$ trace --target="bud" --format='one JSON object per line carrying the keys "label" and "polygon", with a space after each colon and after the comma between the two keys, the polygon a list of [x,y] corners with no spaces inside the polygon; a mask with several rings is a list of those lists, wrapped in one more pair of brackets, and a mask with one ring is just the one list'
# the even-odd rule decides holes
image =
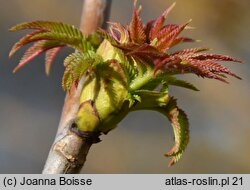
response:
{"label": "bud", "polygon": [[[107,132],[115,127],[118,122],[117,119],[111,119],[115,114],[117,117],[122,110],[123,105],[128,95],[128,90],[126,77],[123,69],[118,62],[123,61],[121,58],[123,57],[121,51],[114,47],[105,39],[96,52],[103,58],[103,63],[99,63],[93,68],[95,72],[91,72],[86,75],[85,82],[81,93],[80,102],[81,105],[79,109],[77,120],[76,122],[80,130],[87,131],[92,131]],[[110,126],[102,125],[107,122],[107,119]],[[127,111],[125,115],[123,112],[124,118],[128,111]]]}

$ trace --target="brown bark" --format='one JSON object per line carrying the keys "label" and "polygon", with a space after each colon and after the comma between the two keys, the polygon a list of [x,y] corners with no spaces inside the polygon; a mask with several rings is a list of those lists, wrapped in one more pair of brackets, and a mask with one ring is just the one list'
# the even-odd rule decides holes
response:
{"label": "brown bark", "polygon": [[[82,137],[71,131],[70,128],[76,116],[79,106],[79,100],[84,78],[82,79],[76,89],[71,89],[70,93],[67,93],[65,100],[64,105],[62,112],[61,118],[55,140],[52,146],[45,165],[42,174],[51,174],[74,173],[79,173],[86,160],[86,157],[93,142],[89,141],[86,137]],[[82,16],[81,21],[80,28],[84,34],[89,34],[95,31],[98,27],[105,26],[105,22],[109,16],[109,12],[111,4],[111,0],[85,0],[83,6]]]}

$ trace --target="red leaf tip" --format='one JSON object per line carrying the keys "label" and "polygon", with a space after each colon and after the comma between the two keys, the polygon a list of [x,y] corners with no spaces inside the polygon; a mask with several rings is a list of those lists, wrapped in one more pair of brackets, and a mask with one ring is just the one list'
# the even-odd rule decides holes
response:
{"label": "red leaf tip", "polygon": [[174,2],[171,6],[166,9],[163,14],[164,18],[166,19],[169,14],[175,6],[176,4],[176,2]]}

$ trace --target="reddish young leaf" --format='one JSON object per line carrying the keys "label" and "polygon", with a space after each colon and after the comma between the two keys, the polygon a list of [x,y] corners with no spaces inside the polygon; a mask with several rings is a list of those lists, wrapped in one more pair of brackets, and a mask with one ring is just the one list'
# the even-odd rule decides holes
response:
{"label": "reddish young leaf", "polygon": [[129,31],[132,42],[140,44],[142,44],[146,42],[146,35],[144,30],[144,26],[140,16],[138,13],[137,9],[136,8],[136,2],[135,0],[134,7],[134,8],[132,20],[129,26]]}
{"label": "reddish young leaf", "polygon": [[226,77],[222,77],[218,72],[213,72],[206,66],[200,64],[195,61],[191,61],[188,66],[191,70],[194,73],[199,76],[207,78],[215,79],[223,82],[228,83],[224,78]]}
{"label": "reddish young leaf", "polygon": [[190,38],[184,37],[178,37],[171,43],[170,48],[181,43],[186,42],[195,42],[196,40]]}
{"label": "reddish young leaf", "polygon": [[144,28],[144,29],[146,35],[146,39],[147,43],[149,43],[153,40],[150,39],[150,32],[155,22],[155,20],[149,20],[151,21],[147,22]]}
{"label": "reddish young leaf", "polygon": [[159,32],[156,37],[157,37],[158,41],[159,40],[169,35],[172,31],[176,30],[179,26],[180,25],[172,24],[168,24],[164,26],[161,30],[160,32],[159,30]]}
{"label": "reddish young leaf", "polygon": [[157,40],[159,40],[156,46],[156,48],[163,52],[164,52],[170,48],[170,46],[172,43],[177,37],[184,29],[191,21],[190,19],[190,21],[183,25],[179,26],[171,31],[169,34],[164,37],[160,39]]}
{"label": "reddish young leaf", "polygon": [[165,68],[167,68],[167,65],[172,64],[170,65],[175,65],[180,63],[182,61],[179,57],[173,56],[167,56],[167,57],[163,59],[159,59],[155,61],[154,73],[155,73],[159,70]]}
{"label": "reddish young leaf", "polygon": [[164,18],[166,19],[171,11],[172,11],[176,4],[176,2],[174,2],[171,6],[166,9],[163,14]]}
{"label": "reddish young leaf", "polygon": [[152,41],[155,39],[162,28],[164,24],[165,19],[163,15],[161,16],[157,19],[155,20],[154,24],[153,24],[149,34],[149,38],[151,42]]}
{"label": "reddish young leaf", "polygon": [[165,21],[167,17],[171,11],[174,7],[176,3],[173,3],[170,7],[166,9],[162,15],[155,20],[154,21],[152,25],[151,23],[151,28],[149,29],[151,29],[149,34],[149,38],[151,41],[155,39],[162,28],[163,28],[164,24]]}
{"label": "reddish young leaf", "polygon": [[191,49],[186,49],[179,51],[176,52],[171,55],[181,55],[185,56],[186,55],[191,55],[189,54],[193,55],[200,52],[207,51],[210,49],[208,48],[189,48]]}
{"label": "reddish young leaf", "polygon": [[[181,50],[171,54],[167,54],[166,51],[170,48],[178,44],[185,42],[196,42],[192,39],[187,37],[179,37],[179,35],[184,29],[193,28],[188,26],[191,20],[185,24],[181,25],[173,24],[168,24],[164,26],[164,22],[170,12],[175,4],[171,6],[159,17],[157,19],[149,21],[144,28],[139,13],[134,3],[134,12],[133,17],[128,29],[125,27],[116,23],[111,25],[111,35],[106,34],[108,39],[118,43],[110,43],[114,46],[122,50],[126,56],[130,56],[144,64],[153,63],[155,75],[159,69],[167,74],[188,73],[193,73],[201,77],[212,78],[226,82],[224,74],[230,75],[239,79],[239,77],[223,66],[214,61],[225,61],[242,62],[238,60],[227,56],[215,54],[206,54],[202,52],[209,50],[208,48],[194,48]],[[122,34],[126,34],[126,40],[121,41]]]}
{"label": "reddish young leaf", "polygon": [[42,31],[37,31],[30,33],[21,38],[17,43],[15,43],[11,50],[9,54],[9,57],[13,56],[18,50],[27,44],[31,42],[31,38],[35,35],[44,32]]}
{"label": "reddish young leaf", "polygon": [[42,40],[42,41],[37,42],[26,51],[20,61],[18,65],[13,71],[14,73],[27,64],[36,57],[42,53],[46,51],[55,47],[58,47],[60,44],[58,42]]}
{"label": "reddish young leaf", "polygon": [[158,58],[163,57],[166,55],[160,52],[155,48],[154,47],[147,44],[144,44],[140,46],[135,48],[131,49],[131,51],[126,54],[129,55],[133,55],[131,56],[136,55],[141,57],[145,56],[148,56],[152,58]]}
{"label": "reddish young leaf", "polygon": [[209,70],[209,71],[217,74],[218,75],[223,73],[226,74],[230,75],[236,78],[241,79],[240,77],[233,73],[227,68],[226,67],[215,62],[209,61],[190,61],[190,62],[192,65],[196,65],[197,67]]}
{"label": "reddish young leaf", "polygon": [[217,54],[198,54],[196,55],[195,55],[191,58],[195,59],[200,60],[206,60],[221,61],[230,61],[235,62],[242,63],[242,61],[236,59],[229,56]]}
{"label": "reddish young leaf", "polygon": [[55,58],[60,51],[63,47],[63,46],[59,47],[56,47],[47,51],[45,55],[45,71],[48,76],[50,74],[51,66]]}
{"label": "reddish young leaf", "polygon": [[110,31],[114,39],[121,43],[128,43],[129,41],[129,33],[125,27],[121,24],[119,23],[115,23],[109,22],[109,23],[111,27],[110,26]]}

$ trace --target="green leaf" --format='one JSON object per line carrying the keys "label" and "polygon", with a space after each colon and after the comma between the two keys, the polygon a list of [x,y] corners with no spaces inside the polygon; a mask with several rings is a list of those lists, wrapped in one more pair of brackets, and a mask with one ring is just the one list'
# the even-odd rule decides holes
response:
{"label": "green leaf", "polygon": [[121,50],[113,46],[108,40],[104,40],[99,47],[97,51],[98,54],[102,56],[104,61],[117,60],[123,69],[127,79],[127,80],[129,84],[131,80],[133,80],[137,73],[137,68],[135,64],[135,62],[130,56],[126,56]]}
{"label": "green leaf", "polygon": [[116,84],[118,84],[118,83],[122,85],[124,89],[127,89],[128,87],[127,78],[125,74],[124,70],[120,63],[116,60],[108,60],[110,61],[103,62],[97,65],[96,66],[96,74],[102,81],[104,85],[104,89],[109,97],[110,99],[110,103],[112,103],[112,107],[115,107],[119,99],[116,95],[120,93],[117,93]]}
{"label": "green leaf", "polygon": [[103,40],[101,36],[96,32],[93,33],[87,36],[87,41],[89,41],[92,46],[96,49],[99,47]]}
{"label": "green leaf", "polygon": [[172,159],[169,164],[169,166],[171,166],[175,164],[181,157],[183,153],[186,148],[189,141],[189,124],[188,119],[184,111],[180,109],[177,105],[176,100],[171,97],[166,93],[162,93],[144,90],[140,90],[142,91],[136,91],[136,95],[140,96],[141,101],[134,104],[130,109],[130,111],[145,110],[151,110],[156,111],[162,114],[168,118],[173,128],[175,139],[175,144],[172,148],[166,155],[168,157],[172,157]]}
{"label": "green leaf", "polygon": [[137,100],[137,102],[134,106],[131,111],[142,110],[146,110],[154,108],[158,108],[160,106],[166,106],[168,103],[170,97],[169,97],[168,93],[164,93],[155,91],[143,90],[138,90],[134,92],[131,94],[131,98],[133,98],[134,102]]}
{"label": "green leaf", "polygon": [[87,45],[83,43],[83,38],[84,37],[80,38],[77,36],[72,36],[66,33],[57,33],[53,31],[51,32],[44,32],[36,34],[29,38],[29,40],[27,40],[25,45],[29,43],[41,40],[51,40],[60,42],[71,47],[80,51],[86,51],[87,47]]}
{"label": "green leaf", "polygon": [[33,22],[28,22],[19,24],[11,28],[10,31],[15,31],[28,29],[32,29],[40,31],[48,31],[60,34],[66,33],[70,36],[81,38],[83,37],[83,35],[81,31],[75,27],[71,25],[59,22],[43,21],[35,21]]}
{"label": "green leaf", "polygon": [[77,52],[73,53],[67,57],[64,61],[64,64],[66,68],[64,74],[62,84],[64,90],[70,90],[73,84],[77,84],[78,82],[85,73],[89,67],[94,65],[102,61],[102,60],[99,55],[98,55],[93,52],[90,51],[85,53]]}
{"label": "green leaf", "polygon": [[25,45],[32,42],[42,40],[50,40],[59,41],[59,42],[79,50],[84,51],[85,51],[91,48],[91,44],[87,42],[87,37],[83,35],[81,31],[75,27],[68,24],[63,23],[59,22],[40,21],[36,21],[34,22],[21,23],[11,28],[10,31],[15,31],[27,29],[32,29],[37,31],[27,35],[14,45],[12,51],[11,50],[11,55],[20,48]]}
{"label": "green leaf", "polygon": [[[93,51],[97,47],[100,42],[100,40],[96,34],[93,34],[89,36],[85,36],[81,31],[73,26],[59,22],[40,21],[30,22],[18,24],[10,29],[11,31],[15,31],[27,29],[31,29],[35,30],[35,31],[26,35],[17,42],[12,48],[10,52],[9,57],[16,53],[20,48],[30,43],[34,42],[34,45],[26,51],[19,64],[14,71],[15,72],[36,57],[42,53],[47,51],[46,56],[45,70],[47,75],[49,74],[52,63],[58,53],[64,46],[68,46],[73,48],[81,52]],[[77,68],[77,70],[82,70],[82,68]]]}
{"label": "green leaf", "polygon": [[178,79],[170,75],[164,73],[157,76],[144,86],[143,85],[143,89],[148,90],[154,90],[160,85],[162,85],[161,91],[168,90],[168,86],[171,85],[185,88],[196,91],[199,91],[194,85],[183,80]]}
{"label": "green leaf", "polygon": [[120,60],[123,60],[120,63],[121,67],[122,66],[127,77],[128,83],[129,83],[135,78],[138,73],[138,71],[134,63],[134,60],[130,57],[128,55],[128,57],[124,55],[121,51],[116,48],[119,53],[118,54]]}
{"label": "green leaf", "polygon": [[176,79],[175,77],[171,76],[169,76],[164,82],[166,83],[164,84],[171,85],[172,85],[185,88],[196,91],[199,91],[194,85],[183,80]]}
{"label": "green leaf", "polygon": [[169,164],[169,166],[171,166],[178,162],[187,146],[189,141],[189,124],[187,116],[184,111],[177,107],[176,102],[176,100],[172,98],[169,103],[165,108],[161,108],[157,109],[158,111],[167,116],[170,121],[173,128],[175,139],[175,144],[169,152],[165,154],[165,156],[169,157],[173,157]]}
{"label": "green leaf", "polygon": [[108,41],[113,45],[117,45],[118,43],[108,32],[100,28],[97,30],[97,34],[101,35],[100,36]]}
{"label": "green leaf", "polygon": [[70,87],[71,89],[73,83],[74,83],[73,75],[71,73],[71,67],[70,69],[69,67],[65,69],[62,81],[62,86],[64,90],[70,90]]}

